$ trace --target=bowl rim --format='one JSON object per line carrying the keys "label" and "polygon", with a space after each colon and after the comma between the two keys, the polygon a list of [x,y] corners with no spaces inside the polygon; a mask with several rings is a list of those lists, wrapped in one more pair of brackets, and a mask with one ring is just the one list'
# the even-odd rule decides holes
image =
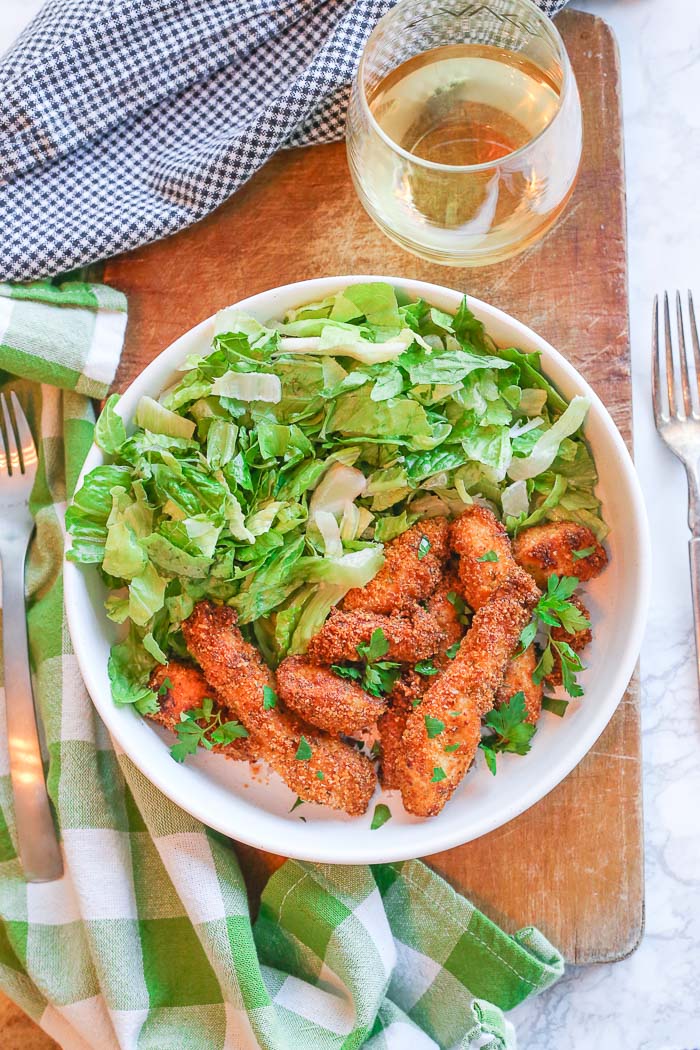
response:
{"label": "bowl rim", "polygon": [[[651,592],[651,547],[647,516],[641,488],[629,450],[601,399],[566,358],[533,330],[504,311],[470,295],[469,306],[489,327],[489,321],[502,323],[514,332],[513,342],[537,343],[546,362],[551,358],[577,391],[590,399],[589,421],[595,414],[615,450],[618,470],[624,475],[631,500],[630,513],[636,525],[637,553],[633,614],[628,621],[624,649],[619,654],[613,679],[606,684],[605,699],[593,712],[573,747],[569,748],[508,805],[473,822],[468,831],[442,827],[435,818],[405,825],[406,832],[397,844],[382,846],[382,835],[353,849],[354,834],[343,836],[350,847],[339,850],[335,835],[324,835],[321,825],[303,824],[303,830],[275,814],[256,808],[260,821],[235,825],[235,820],[215,819],[202,800],[189,792],[196,780],[188,781],[188,767],[172,766],[179,772],[177,777],[147,767],[132,744],[131,719],[127,722],[98,679],[99,670],[80,634],[80,609],[89,603],[81,592],[85,586],[84,567],[64,560],[64,594],[67,620],[77,662],[89,694],[113,741],[162,794],[203,824],[253,847],[304,861],[347,864],[395,862],[440,852],[470,842],[510,822],[553,790],[578,765],[602,734],[622,699],[632,677],[641,647]],[[295,281],[259,292],[231,304],[234,309],[251,310],[271,299],[270,316],[274,316],[274,297],[298,292],[298,304],[322,298],[351,284],[381,280],[430,302],[431,296],[454,299],[455,309],[464,294],[455,289],[416,279],[385,275],[350,274]],[[183,333],[159,353],[125,389],[119,407],[139,399],[150,377],[159,370],[165,353],[176,359],[179,345],[204,334],[213,324],[215,313]],[[78,490],[86,474],[105,459],[93,442],[75,486]],[[274,828],[274,838],[265,832],[270,821]],[[66,550],[70,549],[71,539],[66,532]],[[306,832],[316,826],[316,836]],[[135,720],[146,722],[134,712]],[[352,821],[339,827],[353,827]]]}

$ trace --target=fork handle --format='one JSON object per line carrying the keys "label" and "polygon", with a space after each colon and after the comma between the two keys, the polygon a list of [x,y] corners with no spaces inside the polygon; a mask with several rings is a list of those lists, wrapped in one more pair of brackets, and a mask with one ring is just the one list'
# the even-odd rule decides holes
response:
{"label": "fork handle", "polygon": [[2,549],[3,656],[9,757],[19,855],[26,879],[30,882],[52,881],[63,876],[63,865],[47,793],[38,734],[29,661],[24,586],[24,569],[28,539],[17,539]]}
{"label": "fork handle", "polygon": [[689,542],[692,598],[696,652],[696,662],[699,682],[700,680],[700,537],[692,537]]}

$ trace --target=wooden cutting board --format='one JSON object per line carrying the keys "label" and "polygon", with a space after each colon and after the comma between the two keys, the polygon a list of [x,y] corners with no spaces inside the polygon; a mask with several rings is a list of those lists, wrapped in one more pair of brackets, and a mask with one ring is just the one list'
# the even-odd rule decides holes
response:
{"label": "wooden cutting board", "polygon": [[[581,91],[585,132],[583,163],[576,191],[560,223],[538,245],[512,260],[484,270],[459,270],[432,265],[407,254],[384,237],[366,216],[353,193],[342,144],[291,151],[276,157],[230,201],[202,223],[167,240],[107,262],[103,280],[128,294],[130,311],[127,343],[115,386],[122,390],[160,350],[184,331],[219,308],[258,291],[297,280],[338,273],[387,273],[448,285],[493,302],[537,330],[571,360],[604,400],[628,442],[632,442],[624,186],[618,54],[612,32],[601,19],[571,9],[557,17]],[[635,678],[612,721],[591,752],[561,785],[525,814],[478,841],[425,859],[508,931],[535,922],[573,964],[613,961],[635,950],[643,929],[643,880],[639,692]],[[0,1043],[7,1050],[56,1046],[0,995]],[[281,859],[241,847],[240,852],[254,894]]]}
{"label": "wooden cutting board", "polygon": [[[435,266],[407,254],[382,235],[362,210],[350,181],[343,143],[292,151],[277,156],[229,202],[203,222],[171,238],[107,262],[103,279],[129,295],[130,316],[126,347],[117,380],[120,390],[176,336],[219,308],[258,291],[297,280],[337,273],[387,273],[449,285],[490,301],[532,326],[570,359],[597,390],[628,441],[631,429],[625,213],[618,57],[612,32],[602,20],[581,12],[567,11],[558,18],[581,90],[585,129],[583,165],[576,191],[560,223],[538,245],[511,260],[487,269],[463,270]],[[609,727],[588,756],[562,785],[527,813],[477,842],[428,858],[429,863],[509,930],[535,922],[573,963],[618,959],[634,949],[643,928],[639,700],[635,681]],[[243,849],[257,885],[275,861]]]}

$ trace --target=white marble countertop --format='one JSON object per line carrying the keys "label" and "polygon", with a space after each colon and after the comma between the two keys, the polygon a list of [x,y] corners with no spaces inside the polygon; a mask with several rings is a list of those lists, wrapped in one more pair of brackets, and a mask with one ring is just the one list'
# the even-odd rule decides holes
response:
{"label": "white marble countertop", "polygon": [[[605,18],[617,34],[622,59],[628,202],[631,328],[634,390],[635,455],[648,505],[654,552],[654,599],[642,655],[646,858],[646,932],[639,948],[629,959],[610,965],[569,969],[564,979],[547,993],[512,1013],[522,1050],[692,1050],[700,1046],[700,700],[695,665],[688,566],[685,479],[681,466],[658,440],[652,423],[650,393],[650,322],[652,297],[658,290],[694,287],[700,301],[700,212],[698,182],[700,155],[700,10],[696,0],[577,0],[575,5]],[[43,0],[1,0],[0,53],[39,7]]]}

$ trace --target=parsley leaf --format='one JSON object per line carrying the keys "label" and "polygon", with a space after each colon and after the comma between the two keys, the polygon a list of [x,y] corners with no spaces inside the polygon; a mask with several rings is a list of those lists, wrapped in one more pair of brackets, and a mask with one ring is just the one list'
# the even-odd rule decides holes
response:
{"label": "parsley leaf", "polygon": [[312,756],[312,749],[305,737],[302,735],[295,755],[295,759],[301,761],[309,761]]}
{"label": "parsley leaf", "polygon": [[333,664],[330,669],[340,677],[358,680],[362,679],[362,671],[357,667],[349,665],[337,665]]}
{"label": "parsley leaf", "polygon": [[459,748],[461,746],[459,742],[451,745],[445,745],[443,749],[445,753],[449,753],[448,754],[456,752]]}
{"label": "parsley leaf", "polygon": [[460,648],[461,642],[462,641],[458,641],[446,649],[446,656],[451,660],[455,658]]}
{"label": "parsley leaf", "polygon": [[439,673],[439,669],[435,667],[432,659],[425,659],[418,662],[414,665],[414,670],[419,674],[425,676],[432,676]]}
{"label": "parsley leaf", "polygon": [[165,677],[162,683],[158,689],[157,694],[160,697],[164,696],[167,692],[173,688],[172,683],[169,677]]}
{"label": "parsley leaf", "polygon": [[325,779],[325,775],[323,771],[321,770],[317,770],[315,774],[316,778],[320,780],[324,780]]}
{"label": "parsley leaf", "polygon": [[360,659],[364,664],[364,668],[353,665],[332,665],[331,670],[340,677],[351,679],[359,683],[365,691],[376,697],[381,697],[391,693],[401,672],[400,664],[392,661],[384,661],[380,659],[388,652],[389,644],[382,629],[377,627],[373,632],[369,643],[360,643],[356,648]]}
{"label": "parsley leaf", "polygon": [[488,550],[481,556],[477,558],[477,562],[498,562],[499,558],[497,553],[493,550]]}
{"label": "parsley leaf", "polygon": [[439,782],[445,779],[447,775],[442,767],[436,766],[433,770],[433,774],[431,778],[431,782]]}
{"label": "parsley leaf", "polygon": [[586,630],[590,627],[590,622],[581,610],[570,601],[579,582],[577,577],[558,577],[554,575],[549,578],[546,591],[540,598],[535,608],[533,621],[523,629],[520,640],[523,652],[534,640],[540,625],[545,630],[546,638],[542,654],[533,674],[533,680],[537,685],[552,672],[558,659],[561,666],[563,686],[571,697],[583,696],[583,690],[576,680],[576,673],[584,668],[579,656],[566,641],[556,640],[551,637],[551,627],[560,627],[572,634]]}
{"label": "parsley leaf", "polygon": [[497,767],[496,754],[491,747],[487,745],[482,741],[479,746],[483,751],[486,762],[489,769],[494,777],[497,773]]}
{"label": "parsley leaf", "polygon": [[304,804],[304,800],[300,797],[298,795],[296,799],[289,811],[290,813],[295,811],[298,807]]}
{"label": "parsley leaf", "polygon": [[544,696],[542,702],[542,708],[560,717],[563,717],[569,704],[569,701],[548,696]]}
{"label": "parsley leaf", "polygon": [[391,819],[392,815],[389,807],[382,803],[378,803],[375,807],[370,827],[371,830],[376,830],[383,826],[387,821]]}
{"label": "parsley leaf", "polygon": [[464,625],[468,624],[469,620],[466,604],[462,598],[454,591],[449,591],[446,596],[447,599],[453,606],[457,615],[458,621]]}
{"label": "parsley leaf", "polygon": [[389,643],[382,629],[377,627],[372,633],[369,643],[361,643],[355,647],[361,660],[365,660],[370,663],[378,660],[385,656],[389,649]]}
{"label": "parsley leaf", "polygon": [[489,712],[484,719],[486,725],[495,731],[483,738],[483,744],[494,752],[509,752],[521,755],[527,754],[531,747],[531,740],[536,730],[536,726],[526,722],[527,713],[525,705],[525,698],[523,692],[516,692],[508,702],[500,707]]}
{"label": "parsley leaf", "polygon": [[573,558],[577,560],[585,558],[589,556],[595,552],[596,548],[595,546],[591,546],[572,552]]}
{"label": "parsley leaf", "polygon": [[445,728],[445,723],[439,719],[433,717],[427,714],[424,718],[427,734],[429,739],[432,739],[441,734]]}
{"label": "parsley leaf", "polygon": [[214,744],[225,745],[236,739],[248,737],[248,731],[237,721],[221,722],[222,710],[215,711],[212,698],[206,697],[201,700],[201,707],[181,712],[180,721],[174,728],[179,741],[170,748],[171,757],[180,764],[186,757],[196,753],[198,745],[210,751]]}
{"label": "parsley leaf", "polygon": [[229,744],[236,739],[247,738],[249,734],[246,728],[237,721],[230,721],[223,724],[211,733],[211,740],[215,743],[223,745]]}
{"label": "parsley leaf", "polygon": [[423,535],[420,540],[417,550],[417,556],[420,561],[427,555],[431,548],[431,544],[427,536]]}
{"label": "parsley leaf", "polygon": [[278,698],[276,693],[270,686],[266,685],[263,688],[263,708],[265,711],[270,710],[276,707]]}

